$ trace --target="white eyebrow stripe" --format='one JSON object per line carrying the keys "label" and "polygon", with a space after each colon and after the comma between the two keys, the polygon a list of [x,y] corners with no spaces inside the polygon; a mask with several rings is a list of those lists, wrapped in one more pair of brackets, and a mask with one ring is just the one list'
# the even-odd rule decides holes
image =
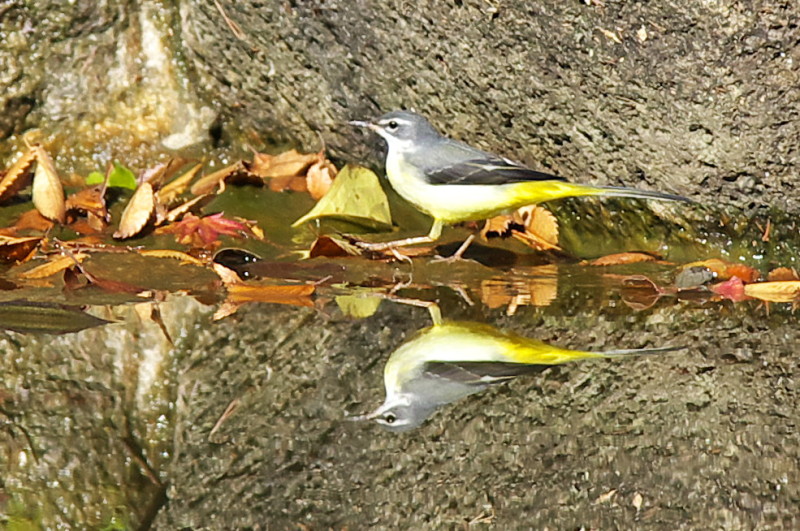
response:
{"label": "white eyebrow stripe", "polygon": [[410,121],[402,118],[392,118],[390,119],[385,119],[378,122],[379,125],[385,125],[390,123],[391,122],[395,122],[399,124],[408,125],[411,123]]}

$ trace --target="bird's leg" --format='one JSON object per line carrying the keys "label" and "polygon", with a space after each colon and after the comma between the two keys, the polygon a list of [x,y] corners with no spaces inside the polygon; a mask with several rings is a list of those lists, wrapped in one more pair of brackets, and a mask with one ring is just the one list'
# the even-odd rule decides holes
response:
{"label": "bird's leg", "polygon": [[357,242],[356,245],[360,248],[371,251],[381,251],[389,249],[393,249],[400,247],[434,242],[440,237],[443,227],[442,221],[434,220],[431,230],[427,236],[414,237],[386,242],[373,243],[363,242]]}
{"label": "bird's leg", "polygon": [[468,259],[464,259],[463,255],[475,239],[475,234],[473,233],[465,240],[454,254],[448,257],[444,257],[438,256],[434,258],[431,262],[446,263],[452,263],[458,261],[464,260],[471,261]]}

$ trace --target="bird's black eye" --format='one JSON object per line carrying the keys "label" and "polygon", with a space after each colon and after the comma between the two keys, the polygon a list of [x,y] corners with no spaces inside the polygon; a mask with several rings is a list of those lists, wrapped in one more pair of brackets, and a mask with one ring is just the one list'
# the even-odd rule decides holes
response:
{"label": "bird's black eye", "polygon": [[387,125],[387,129],[390,131],[396,131],[399,126],[398,122],[397,122],[393,120],[389,121]]}
{"label": "bird's black eye", "polygon": [[393,424],[396,420],[396,419],[395,415],[391,414],[387,414],[386,416],[385,414],[384,421],[388,424]]}

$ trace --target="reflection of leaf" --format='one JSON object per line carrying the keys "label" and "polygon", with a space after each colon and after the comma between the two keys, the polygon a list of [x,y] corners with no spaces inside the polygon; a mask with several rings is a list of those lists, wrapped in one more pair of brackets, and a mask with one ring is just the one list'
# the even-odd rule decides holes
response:
{"label": "reflection of leaf", "polygon": [[748,284],[744,286],[744,294],[748,296],[769,302],[798,302],[800,299],[800,281],[794,280],[766,282]]}
{"label": "reflection of leaf", "polygon": [[[110,172],[108,180],[108,187],[114,187],[127,188],[133,190],[137,188],[136,178],[132,171],[115,160],[113,170]],[[92,185],[103,184],[105,181],[105,175],[100,172],[91,172],[86,179],[86,185]]]}
{"label": "reflection of leaf", "polygon": [[17,160],[5,174],[0,182],[0,202],[12,197],[18,191],[27,186],[33,165],[36,158],[36,150],[30,150]]}
{"label": "reflection of leaf", "polygon": [[345,295],[335,297],[335,302],[344,314],[359,319],[369,317],[375,313],[382,302],[381,298],[373,296]]}
{"label": "reflection of leaf", "polygon": [[728,280],[714,285],[710,286],[711,291],[716,294],[733,301],[738,302],[746,299],[745,287],[741,279],[734,276]]}
{"label": "reflection of leaf", "polygon": [[221,212],[216,214],[200,217],[194,215],[190,213],[186,213],[181,221],[158,230],[162,233],[168,233],[175,234],[178,242],[184,244],[199,247],[207,246],[218,242],[219,236],[224,235],[239,237],[251,233],[250,227],[245,223],[225,218]]}
{"label": "reflection of leaf", "polygon": [[[265,285],[238,283],[225,283],[228,294],[227,299],[214,314],[213,319],[218,320],[236,312],[240,306],[247,303],[258,302],[308,307],[313,307],[314,303],[311,297],[315,291],[315,286],[310,284],[296,285]],[[226,269],[215,263],[215,271],[219,268]]]}
{"label": "reflection of leaf", "polygon": [[608,266],[623,265],[644,262],[655,262],[660,261],[659,257],[643,252],[624,252],[603,256],[585,263],[586,265],[597,266]]}
{"label": "reflection of leaf", "polygon": [[33,180],[32,193],[32,198],[35,208],[46,218],[61,223],[65,222],[65,202],[62,184],[49,155],[42,147],[38,146],[34,149],[37,158],[37,162]]}
{"label": "reflection of leaf", "polygon": [[772,270],[767,276],[767,281],[779,281],[796,280],[800,280],[800,276],[794,268],[780,267]]}
{"label": "reflection of leaf", "polygon": [[343,220],[374,228],[389,228],[391,224],[391,217],[387,198],[379,183],[377,176],[370,169],[349,165],[344,167],[335,180],[327,194],[306,214],[293,223],[294,227],[311,220],[326,217]]}
{"label": "reflection of leaf", "polygon": [[153,189],[151,183],[142,183],[136,190],[122,214],[118,229],[113,235],[114,238],[124,239],[132,237],[138,234],[144,228],[151,217],[155,209],[155,201]]}
{"label": "reflection of leaf", "polygon": [[705,267],[714,273],[719,280],[726,280],[736,276],[746,283],[750,282],[754,282],[760,278],[760,274],[758,270],[742,264],[726,262],[720,259],[715,258],[691,263],[683,265],[682,269],[694,267]]}
{"label": "reflection of leaf", "polygon": [[533,267],[530,272],[532,276],[527,280],[495,278],[482,281],[480,295],[481,299],[488,308],[496,308],[507,306],[506,315],[514,315],[520,306],[529,306],[546,307],[556,298],[558,289],[557,266],[552,265]]}
{"label": "reflection of leaf", "polygon": [[0,303],[0,328],[25,333],[44,333],[57,334],[75,332],[88,328],[103,325],[110,322],[82,312],[79,308],[47,303],[41,303],[22,301],[13,301],[11,302]]}

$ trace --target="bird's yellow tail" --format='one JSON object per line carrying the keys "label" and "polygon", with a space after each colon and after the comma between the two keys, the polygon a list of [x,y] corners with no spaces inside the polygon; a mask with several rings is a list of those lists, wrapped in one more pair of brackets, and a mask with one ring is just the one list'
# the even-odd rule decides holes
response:
{"label": "bird's yellow tail", "polygon": [[623,187],[599,186],[592,186],[560,181],[531,181],[512,185],[516,202],[520,205],[539,203],[552,200],[570,197],[595,196],[627,197],[632,198],[692,202],[691,200],[682,196],[660,192]]}

